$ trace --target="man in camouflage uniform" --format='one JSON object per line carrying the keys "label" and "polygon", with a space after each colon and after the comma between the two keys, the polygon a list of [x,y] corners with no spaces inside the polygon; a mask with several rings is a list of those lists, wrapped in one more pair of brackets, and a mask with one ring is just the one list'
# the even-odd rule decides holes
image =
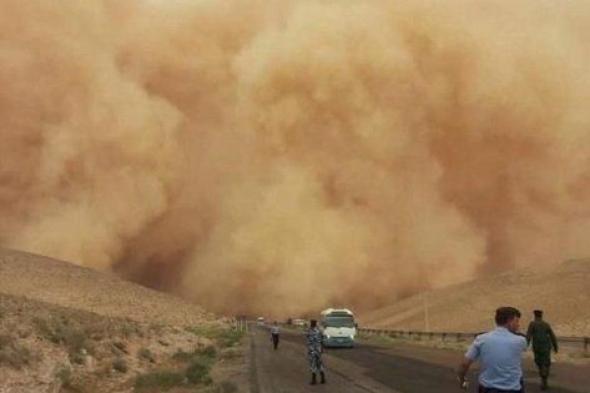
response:
{"label": "man in camouflage uniform", "polygon": [[306,333],[308,354],[308,358],[312,375],[311,385],[315,385],[317,382],[317,374],[320,374],[322,384],[326,383],[324,369],[322,358],[323,349],[322,344],[322,333],[317,326],[317,320],[310,320],[310,327]]}
{"label": "man in camouflage uniform", "polygon": [[543,312],[540,310],[535,310],[534,313],[535,319],[529,324],[527,335],[527,342],[532,344],[534,354],[535,362],[538,368],[541,379],[541,389],[545,391],[548,387],[548,379],[550,371],[551,361],[551,352],[552,348],[557,354],[558,348],[556,337],[550,325],[543,320]]}

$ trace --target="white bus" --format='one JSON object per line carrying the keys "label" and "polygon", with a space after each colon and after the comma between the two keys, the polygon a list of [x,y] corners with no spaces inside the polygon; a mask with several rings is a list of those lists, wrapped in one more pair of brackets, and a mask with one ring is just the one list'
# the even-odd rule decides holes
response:
{"label": "white bus", "polygon": [[320,326],[322,330],[323,338],[323,345],[326,347],[354,347],[354,342],[357,332],[356,325],[352,311],[345,309],[340,309],[330,308],[322,311],[321,315]]}

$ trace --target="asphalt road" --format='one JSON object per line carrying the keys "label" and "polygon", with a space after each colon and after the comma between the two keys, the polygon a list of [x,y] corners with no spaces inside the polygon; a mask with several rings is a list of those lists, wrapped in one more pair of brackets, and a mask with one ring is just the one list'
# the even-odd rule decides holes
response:
{"label": "asphalt road", "polygon": [[[328,349],[323,357],[327,368],[327,385],[309,386],[309,376],[303,333],[283,331],[281,335],[281,341],[278,351],[273,351],[268,331],[262,328],[253,328],[250,333],[251,393],[291,393],[310,392],[357,393],[455,393],[462,392],[457,386],[453,370],[460,358],[460,354],[452,351],[412,346],[379,347],[367,344],[359,344],[353,349]],[[560,386],[553,386],[550,391],[554,393],[590,393],[590,387],[585,381],[590,373],[589,368],[578,368],[565,365],[556,368],[554,382]],[[532,365],[527,363],[525,369],[527,380],[527,393],[536,393],[540,391]],[[476,393],[476,387],[474,382],[467,392]],[[476,381],[475,369],[470,377],[470,381]]]}

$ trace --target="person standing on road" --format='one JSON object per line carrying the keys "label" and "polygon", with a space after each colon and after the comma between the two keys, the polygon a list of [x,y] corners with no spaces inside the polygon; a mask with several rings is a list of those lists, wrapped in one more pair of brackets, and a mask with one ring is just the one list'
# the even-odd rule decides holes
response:
{"label": "person standing on road", "polygon": [[317,384],[317,374],[320,373],[321,382],[322,384],[326,383],[324,368],[322,360],[322,354],[323,350],[322,341],[322,333],[318,327],[316,320],[310,320],[310,326],[306,334],[308,354],[308,358],[312,375],[311,385]]}
{"label": "person standing on road", "polygon": [[556,337],[549,323],[545,322],[543,319],[543,310],[534,310],[534,319],[529,325],[527,333],[527,342],[529,345],[532,341],[535,362],[538,368],[541,381],[541,389],[545,391],[548,387],[548,380],[550,372],[551,360],[551,350],[553,349],[556,354],[558,351],[558,346]]}
{"label": "person standing on road", "polygon": [[524,393],[522,365],[522,354],[527,348],[526,338],[519,334],[521,312],[514,307],[501,307],[496,310],[495,321],[497,326],[495,330],[477,336],[465,355],[464,359],[457,371],[458,378],[462,389],[467,389],[466,375],[470,367],[475,361],[479,361],[481,368],[479,376],[479,393]]}
{"label": "person standing on road", "polygon": [[275,321],[271,327],[270,329],[271,335],[271,341],[273,344],[274,351],[278,349],[280,329],[277,322]]}

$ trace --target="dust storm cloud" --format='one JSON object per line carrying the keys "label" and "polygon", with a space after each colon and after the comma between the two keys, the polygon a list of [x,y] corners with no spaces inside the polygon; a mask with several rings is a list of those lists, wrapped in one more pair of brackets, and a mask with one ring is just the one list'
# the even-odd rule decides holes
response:
{"label": "dust storm cloud", "polygon": [[522,266],[548,266],[565,258],[589,255],[590,139],[589,8],[585,2],[495,1],[235,1],[37,1],[5,0],[0,23],[0,245],[32,251],[119,273],[142,283],[178,293],[219,312],[273,312],[284,315],[311,311],[332,303],[371,308],[417,290],[456,283],[487,272]]}

